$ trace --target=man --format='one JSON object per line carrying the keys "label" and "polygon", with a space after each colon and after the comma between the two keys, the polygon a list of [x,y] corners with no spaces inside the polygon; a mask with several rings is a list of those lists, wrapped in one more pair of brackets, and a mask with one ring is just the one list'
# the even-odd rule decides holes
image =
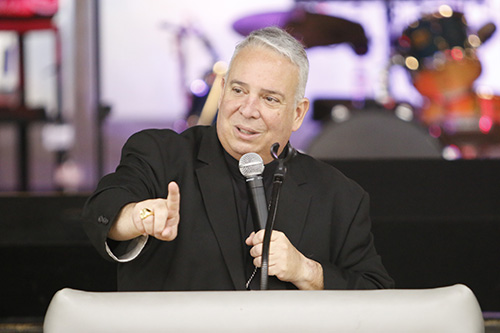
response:
{"label": "man", "polygon": [[[292,132],[300,128],[310,104],[304,96],[308,72],[308,60],[304,49],[294,38],[279,28],[266,28],[253,33],[237,46],[222,86],[216,126],[195,126],[180,134],[167,130],[146,130],[133,135],[124,146],[121,161],[116,171],[101,180],[96,191],[89,199],[85,208],[85,227],[90,238],[101,254],[118,262],[118,290],[224,290],[259,289],[254,267],[260,267],[264,229],[253,233],[244,178],[238,171],[238,159],[248,152],[258,153],[266,165],[263,177],[268,197],[276,164],[270,153],[271,144],[278,142],[282,153]],[[282,188],[275,227],[271,239],[269,262],[270,289],[368,289],[392,287],[393,283],[374,248],[370,227],[368,195],[356,184],[328,165],[303,154],[299,154],[288,162],[288,172]]]}

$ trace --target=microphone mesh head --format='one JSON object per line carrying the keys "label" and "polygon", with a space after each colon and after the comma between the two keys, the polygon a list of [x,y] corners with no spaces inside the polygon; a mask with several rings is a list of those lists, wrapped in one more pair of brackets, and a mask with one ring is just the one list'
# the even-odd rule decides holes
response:
{"label": "microphone mesh head", "polygon": [[256,176],[261,175],[264,170],[264,164],[262,158],[256,153],[247,153],[241,157],[239,161],[239,165],[240,173],[247,178]]}

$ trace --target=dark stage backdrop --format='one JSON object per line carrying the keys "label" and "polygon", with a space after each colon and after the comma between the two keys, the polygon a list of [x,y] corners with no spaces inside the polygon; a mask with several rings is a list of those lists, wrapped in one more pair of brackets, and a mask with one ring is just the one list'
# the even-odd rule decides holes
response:
{"label": "dark stage backdrop", "polygon": [[[374,160],[370,161],[328,161],[333,165],[355,180],[371,194],[373,231],[377,248],[387,268],[396,281],[397,288],[429,288],[462,283],[470,287],[478,299],[483,311],[500,311],[500,160],[451,161],[429,160]],[[0,196],[0,260],[2,267],[0,277],[0,317],[43,316],[54,293],[64,287],[96,291],[107,291],[116,289],[115,265],[99,257],[86,238],[81,225],[80,211],[88,194],[72,195],[22,195]]]}
{"label": "dark stage backdrop", "polygon": [[373,231],[377,248],[387,269],[395,280],[397,288],[429,288],[462,283],[470,287],[474,292],[479,301],[483,311],[500,311],[500,160],[451,161],[429,160],[379,160],[375,161],[330,161],[330,163],[355,180],[371,194]]}

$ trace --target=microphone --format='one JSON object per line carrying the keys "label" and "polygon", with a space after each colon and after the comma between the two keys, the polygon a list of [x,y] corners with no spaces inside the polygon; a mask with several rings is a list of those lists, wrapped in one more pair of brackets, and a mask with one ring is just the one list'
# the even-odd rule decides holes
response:
{"label": "microphone", "polygon": [[246,178],[247,190],[250,197],[251,209],[254,227],[254,230],[257,231],[261,229],[265,229],[268,215],[268,211],[266,203],[265,193],[263,183],[262,173],[264,170],[264,164],[262,158],[256,153],[247,153],[240,158],[239,165],[240,173]]}

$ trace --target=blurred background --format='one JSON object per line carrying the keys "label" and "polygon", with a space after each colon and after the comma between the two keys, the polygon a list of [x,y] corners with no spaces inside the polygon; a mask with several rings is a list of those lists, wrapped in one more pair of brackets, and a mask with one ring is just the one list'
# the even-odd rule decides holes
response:
{"label": "blurred background", "polygon": [[500,36],[495,31],[500,19],[500,2],[491,0],[428,1],[424,0],[317,1],[263,0],[235,3],[231,1],[115,0],[46,0],[42,1],[0,0],[0,191],[87,191],[93,189],[101,176],[114,170],[119,160],[121,146],[132,133],[144,128],[163,127],[181,131],[195,123],[214,78],[212,67],[218,61],[229,62],[235,44],[252,29],[273,25],[285,27],[306,45],[311,67],[306,94],[312,106],[303,127],[291,137],[295,147],[319,158],[350,159],[432,158],[445,159],[499,159],[500,85],[499,75]]}
{"label": "blurred background", "polygon": [[116,266],[99,257],[82,230],[81,211],[85,201],[102,176],[114,170],[119,162],[121,148],[130,135],[145,128],[169,128],[179,132],[200,121],[207,97],[220,73],[213,65],[228,62],[236,44],[253,29],[274,25],[284,27],[305,45],[311,65],[306,94],[312,105],[302,127],[292,135],[291,142],[298,149],[330,163],[363,186],[370,195],[373,230],[377,249],[398,288],[430,288],[462,283],[472,289],[483,310],[487,332],[500,332],[500,61],[500,0],[332,0],[328,1],[258,0],[249,1],[209,0],[0,0],[0,261],[2,265],[0,284],[0,332],[41,332],[43,316],[54,293],[64,287],[108,292],[116,289]]}

